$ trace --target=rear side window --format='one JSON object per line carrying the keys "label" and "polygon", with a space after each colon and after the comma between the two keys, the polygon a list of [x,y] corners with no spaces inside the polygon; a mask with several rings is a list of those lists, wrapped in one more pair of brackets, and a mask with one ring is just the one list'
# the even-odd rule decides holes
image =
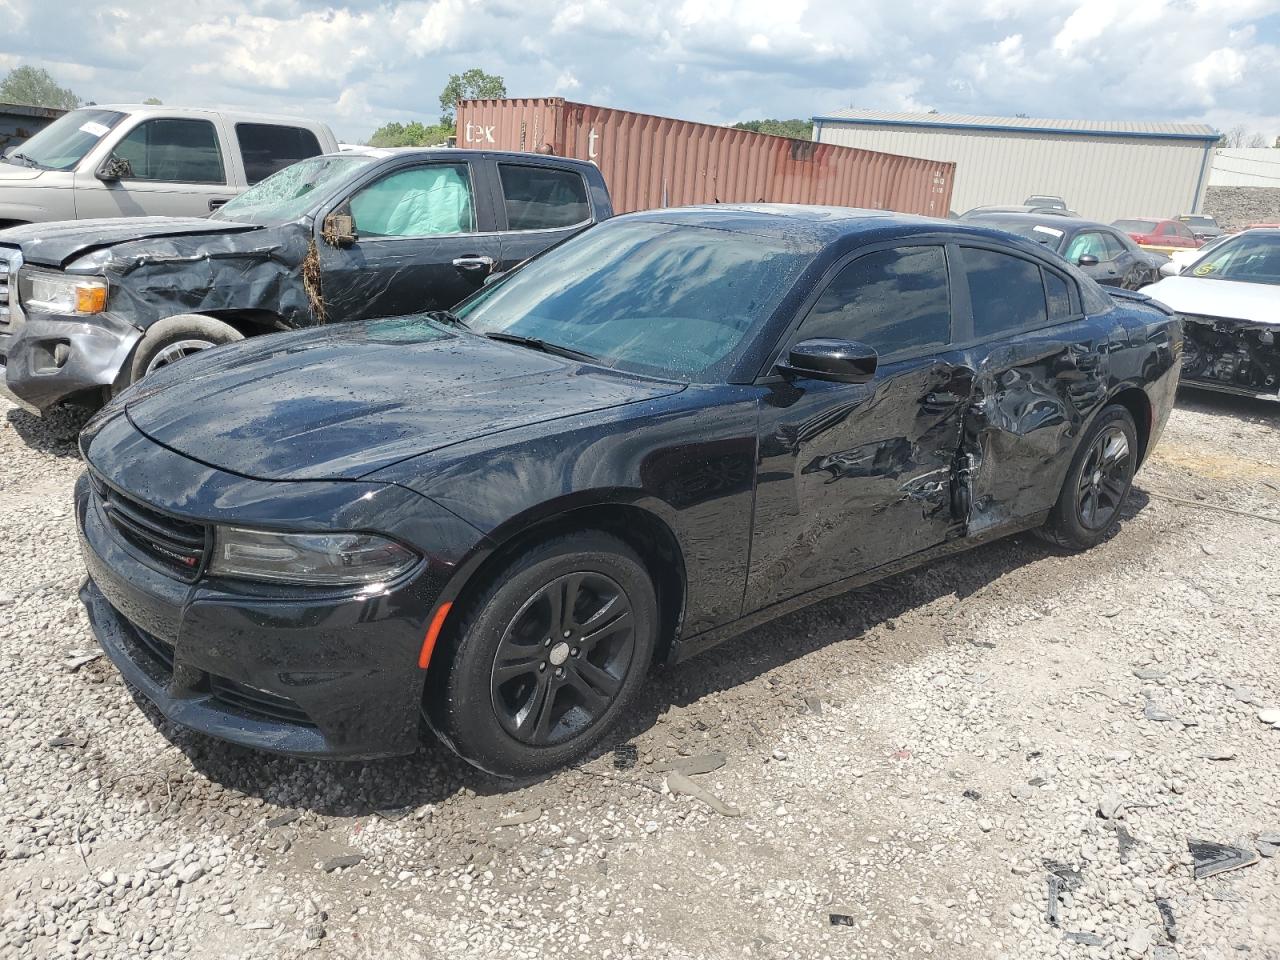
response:
{"label": "rear side window", "polygon": [[248,185],[255,184],[292,163],[318,155],[322,152],[317,139],[311,131],[296,127],[274,124],[236,123],[235,130]]}
{"label": "rear side window", "polygon": [[498,167],[504,198],[509,230],[515,231],[562,228],[585,222],[591,217],[585,184],[580,174],[572,171],[545,167],[505,164],[499,163]]}
{"label": "rear side window", "polygon": [[975,337],[983,338],[1007,332],[1047,325],[1045,285],[1042,280],[1040,266],[1030,261],[990,250],[963,247],[960,254],[968,280]]}
{"label": "rear side window", "polygon": [[946,345],[950,338],[950,303],[947,264],[942,246],[920,246],[878,251],[861,257],[844,267],[825,290],[802,323],[798,334],[801,339],[824,337],[860,341],[887,355],[907,350]]}
{"label": "rear side window", "polygon": [[122,179],[190,183],[226,184],[225,171],[216,133],[212,122],[196,119],[159,119],[146,120],[129,132],[113,151],[113,157],[128,161],[129,170]]}
{"label": "rear side window", "polygon": [[1056,274],[1048,270],[1043,272],[1048,311],[1050,322],[1060,322],[1069,318],[1073,314],[1067,282]]}

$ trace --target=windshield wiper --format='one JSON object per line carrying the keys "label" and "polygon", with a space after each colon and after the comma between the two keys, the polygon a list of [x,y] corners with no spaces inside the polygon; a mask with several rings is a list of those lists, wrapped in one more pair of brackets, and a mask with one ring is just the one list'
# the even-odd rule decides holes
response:
{"label": "windshield wiper", "polygon": [[34,168],[38,168],[43,165],[23,153],[17,152],[8,155],[5,159],[12,160],[22,161],[25,166]]}
{"label": "windshield wiper", "polygon": [[549,342],[539,338],[523,336],[499,331],[483,333],[485,337],[493,340],[525,346],[546,353],[566,358],[591,362],[595,362],[599,359],[591,354],[568,347]]}
{"label": "windshield wiper", "polygon": [[450,310],[427,311],[424,315],[430,319],[449,325],[460,327],[464,329],[470,329],[468,325],[463,320]]}

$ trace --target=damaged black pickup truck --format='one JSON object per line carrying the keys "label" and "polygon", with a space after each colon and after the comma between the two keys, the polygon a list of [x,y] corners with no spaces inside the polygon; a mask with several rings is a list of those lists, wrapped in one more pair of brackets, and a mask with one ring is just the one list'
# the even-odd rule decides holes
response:
{"label": "damaged black pickup truck", "polygon": [[590,163],[552,156],[461,150],[361,150],[306,159],[262,181],[206,219],[161,217],[43,223],[0,231],[0,356],[5,394],[38,415],[64,403],[95,409],[110,396],[154,370],[198,351],[258,334],[338,322],[451,308],[497,274],[613,214],[600,170]]}
{"label": "damaged black pickup truck", "polygon": [[1264,228],[1245,231],[1225,241],[1186,267],[1180,275],[1168,277],[1142,291],[1171,308],[1181,318],[1185,342],[1180,379],[1185,386],[1269,400],[1280,400],[1280,229]]}

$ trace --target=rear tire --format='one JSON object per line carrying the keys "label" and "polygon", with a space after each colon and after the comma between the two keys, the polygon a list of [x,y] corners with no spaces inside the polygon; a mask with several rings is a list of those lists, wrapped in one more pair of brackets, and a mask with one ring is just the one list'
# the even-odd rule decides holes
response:
{"label": "rear tire", "polygon": [[1124,406],[1113,404],[1103,409],[1086,432],[1074,455],[1058,499],[1047,521],[1037,532],[1043,539],[1065,550],[1078,551],[1089,549],[1107,537],[1117,522],[1122,505],[1130,490],[1137,463],[1137,431],[1131,414]]}
{"label": "rear tire", "polygon": [[465,760],[490,773],[507,778],[541,776],[582,757],[598,744],[633,703],[652,662],[659,621],[656,591],[644,563],[625,543],[603,532],[585,531],[553,538],[527,549],[487,580],[446,630],[444,649],[436,650],[428,678],[424,707],[433,729]]}
{"label": "rear tire", "polygon": [[146,375],[187,355],[217,346],[242,340],[244,335],[229,325],[211,317],[199,315],[177,315],[161,321],[149,328],[135,350],[130,367],[128,384],[136,383]]}

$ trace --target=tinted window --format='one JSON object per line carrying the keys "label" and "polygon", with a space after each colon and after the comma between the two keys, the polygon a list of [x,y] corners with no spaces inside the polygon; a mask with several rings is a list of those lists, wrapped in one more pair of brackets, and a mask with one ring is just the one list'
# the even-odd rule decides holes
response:
{"label": "tinted window", "polygon": [[629,371],[703,382],[721,382],[813,258],[815,250],[791,240],[658,222],[610,220],[563,243],[484,290],[456,311],[477,333],[504,332],[537,338],[593,355],[600,363]]}
{"label": "tinted window", "polygon": [[584,222],[591,216],[583,177],[572,171],[540,167],[499,164],[499,171],[510,230],[532,230],[565,227]]}
{"label": "tinted window", "polygon": [[350,207],[356,230],[361,237],[416,237],[474,232],[476,228],[469,171],[467,164],[445,164],[441,163],[404,169],[391,174],[362,189],[351,198]]}
{"label": "tinted window", "polygon": [[973,248],[962,248],[961,253],[968,280],[975,336],[981,338],[1005,332],[1045,325],[1047,321],[1045,291],[1039,266],[1027,260],[993,251]]}
{"label": "tinted window", "polygon": [[271,124],[237,123],[235,129],[247,182],[255,184],[296,161],[319,155],[321,151],[317,138],[310,131],[295,127]]}
{"label": "tinted window", "polygon": [[861,341],[885,355],[905,350],[948,344],[950,336],[950,299],[945,256],[942,247],[924,246],[878,251],[859,258],[843,268],[819,298],[799,328],[799,339],[823,337]]}
{"label": "tinted window", "polygon": [[226,180],[222,157],[213,123],[205,120],[187,119],[155,119],[145,121],[133,129],[114,149],[113,156],[129,161],[130,170],[123,179],[189,183],[224,184]]}
{"label": "tinted window", "polygon": [[1107,259],[1114,259],[1120,256],[1129,249],[1125,242],[1119,236],[1109,233],[1103,233],[1102,235],[1107,251]]}
{"label": "tinted window", "polygon": [[1043,271],[1050,322],[1059,322],[1068,318],[1073,314],[1070,301],[1067,282],[1056,274],[1048,270]]}

